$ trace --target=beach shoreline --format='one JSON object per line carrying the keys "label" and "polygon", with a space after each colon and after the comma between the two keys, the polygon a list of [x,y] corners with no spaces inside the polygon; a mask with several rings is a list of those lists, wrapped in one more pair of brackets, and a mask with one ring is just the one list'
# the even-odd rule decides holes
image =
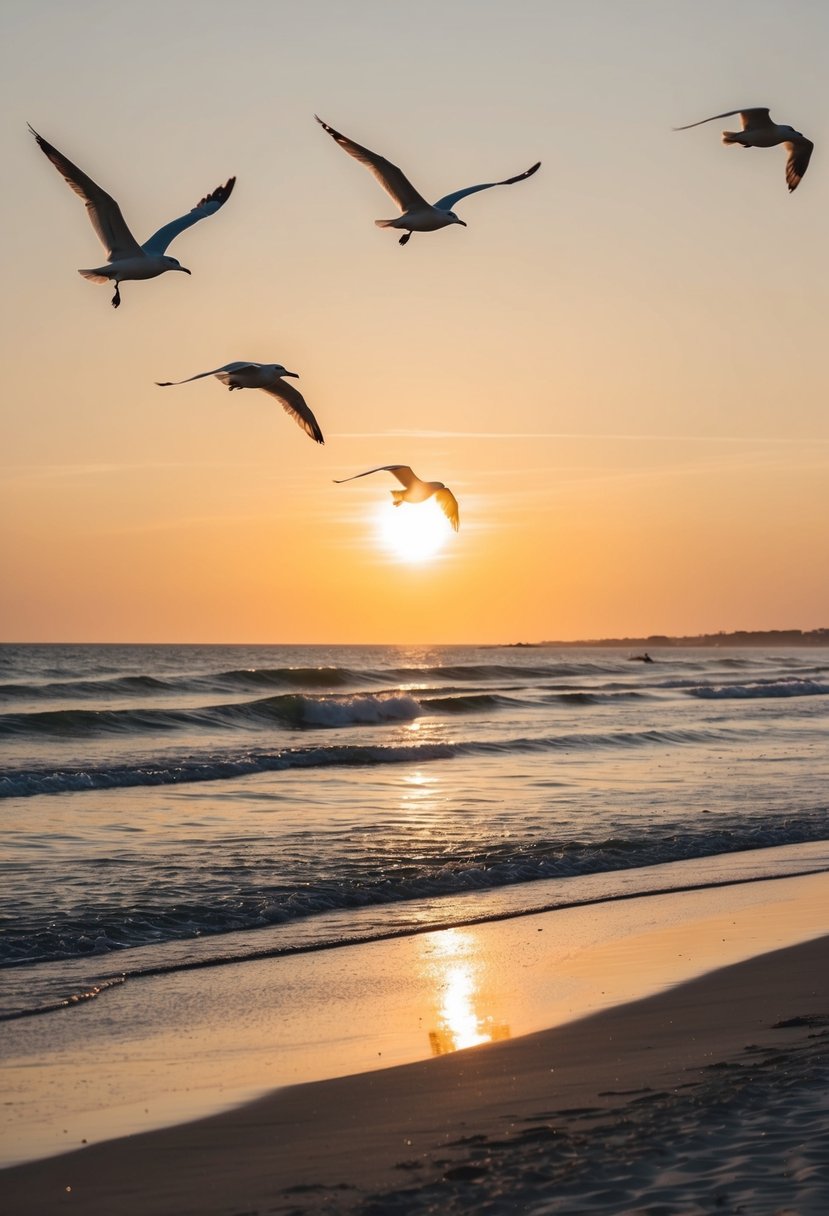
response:
{"label": "beach shoreline", "polygon": [[[570,1186],[585,1205],[543,1210],[613,1212],[594,1191],[603,1167],[594,1164],[580,1191],[579,1171],[595,1151],[654,1119],[683,1126],[687,1143],[710,1122],[711,1113],[735,1106],[751,1085],[764,1085],[785,1105],[774,1127],[799,1126],[798,1115],[824,1127],[829,1117],[826,1106],[814,1108],[814,1077],[825,1068],[829,1009],[829,937],[817,937],[714,970],[640,1000],[627,1001],[563,1025],[427,1060],[279,1089],[254,1102],[205,1119],[88,1146],[81,1151],[14,1166],[0,1173],[5,1212],[50,1214],[74,1204],[88,1214],[189,1213],[224,1216],[241,1213],[527,1211],[533,1203],[551,1203]],[[699,1182],[749,1154],[745,1135],[738,1131],[707,1146],[711,1162],[696,1168]],[[803,1192],[797,1212],[824,1211],[826,1195],[814,1199],[816,1164],[806,1162],[800,1182],[781,1184],[778,1207],[747,1207],[750,1212],[783,1210],[793,1186]],[[627,1188],[631,1194],[653,1190],[641,1160]],[[782,1178],[791,1144],[778,1146]],[[516,958],[514,984],[520,985],[521,962]],[[681,939],[668,929],[667,941]]]}

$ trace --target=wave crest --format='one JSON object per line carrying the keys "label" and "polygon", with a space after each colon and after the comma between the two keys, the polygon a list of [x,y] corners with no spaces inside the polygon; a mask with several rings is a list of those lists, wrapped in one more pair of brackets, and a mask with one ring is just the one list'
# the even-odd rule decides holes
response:
{"label": "wave crest", "polygon": [[743,684],[704,684],[691,686],[684,689],[688,694],[698,698],[715,700],[822,696],[829,695],[829,686],[814,680],[795,678],[762,680]]}
{"label": "wave crest", "polygon": [[[175,757],[130,764],[51,767],[12,770],[0,775],[0,799],[59,793],[224,780],[247,775],[291,769],[348,766],[372,767],[378,765],[451,759],[463,755],[481,755],[647,747],[654,745],[689,745],[752,737],[755,732],[743,729],[710,729],[700,730],[687,729],[602,732],[520,737],[496,742],[473,740],[441,743],[353,745],[346,744],[312,747],[289,747],[273,750],[251,750]],[[405,705],[391,709],[391,713],[411,713]],[[381,712],[375,702],[370,713]],[[317,709],[313,712],[339,712]]]}
{"label": "wave crest", "polygon": [[[520,883],[637,869],[666,863],[823,840],[826,834],[825,811],[821,808],[781,821],[764,817],[748,823],[730,823],[704,831],[663,832],[655,836],[639,832],[587,840],[510,841],[477,855],[467,849],[437,861],[424,856],[397,875],[318,878],[294,887],[261,887],[230,898],[169,906],[144,901],[137,916],[135,906],[77,909],[68,917],[42,916],[40,926],[6,933],[0,943],[0,969],[73,958],[99,958],[122,950],[273,926],[337,910],[380,905],[510,886]],[[96,996],[106,984],[99,980],[76,1000]],[[118,976],[104,976],[105,982],[118,982]],[[317,948],[335,943],[322,939]]]}

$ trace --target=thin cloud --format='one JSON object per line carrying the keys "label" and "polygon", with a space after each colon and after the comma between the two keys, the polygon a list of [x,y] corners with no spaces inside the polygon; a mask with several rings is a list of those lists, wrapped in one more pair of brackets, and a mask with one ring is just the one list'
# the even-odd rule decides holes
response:
{"label": "thin cloud", "polygon": [[[233,462],[221,461],[202,461],[119,463],[37,465],[33,464],[0,465],[0,476],[7,485],[97,477],[127,476],[131,474],[177,474],[187,470],[198,470],[227,472],[231,470],[272,470],[272,464],[266,460]],[[285,475],[283,482],[293,480],[300,484],[302,478],[297,474],[293,479]]]}
{"label": "thin cloud", "polygon": [[646,441],[661,442],[738,443],[770,445],[802,445],[829,444],[829,437],[784,437],[706,435],[628,433],[564,432],[494,432],[390,429],[376,432],[333,432],[330,438],[347,439],[376,439],[380,437],[419,439],[508,440],[536,440],[540,439],[575,440],[602,440],[636,442]]}

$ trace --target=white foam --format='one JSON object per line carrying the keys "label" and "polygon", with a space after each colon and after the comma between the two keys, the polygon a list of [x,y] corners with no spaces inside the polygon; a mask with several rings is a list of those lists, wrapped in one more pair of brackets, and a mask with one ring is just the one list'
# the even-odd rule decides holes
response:
{"label": "white foam", "polygon": [[423,715],[425,711],[416,699],[408,695],[397,695],[379,696],[368,694],[347,697],[327,698],[301,698],[301,721],[308,725],[334,727],[355,724],[372,724],[393,721],[409,721]]}

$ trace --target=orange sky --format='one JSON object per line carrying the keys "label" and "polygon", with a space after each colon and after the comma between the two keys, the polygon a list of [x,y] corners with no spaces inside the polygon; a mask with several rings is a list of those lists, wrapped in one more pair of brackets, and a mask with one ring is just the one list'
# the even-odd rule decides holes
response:
{"label": "orange sky", "polygon": [[[829,122],[824,66],[829,11],[806,1],[786,6],[786,37],[776,34],[780,5],[635,2],[422,4],[421,21],[398,26],[381,3],[280,5],[250,2],[147,4],[138,30],[128,12],[88,0],[72,5],[12,2],[4,8],[2,153],[16,191],[4,194],[4,380],[0,482],[0,634],[5,640],[347,642],[470,642],[826,625],[829,437],[825,398],[826,222],[829,178],[820,143]],[[27,120],[117,197],[140,241],[234,172],[239,184],[223,212],[181,236],[170,251],[194,272],[124,286],[121,310],[110,309],[110,289],[84,283],[75,270],[104,260],[83,208],[32,141]],[[415,237],[404,250],[371,221],[395,214],[392,202],[315,124],[314,113],[399,163],[428,197],[544,162],[529,182],[469,198],[457,207],[469,226]],[[461,525],[431,562],[406,563],[382,545],[376,518],[395,483],[384,473],[340,487],[332,479],[397,461],[450,485],[461,503]],[[786,194],[783,151],[723,149],[719,123],[675,134],[670,126],[745,104],[767,104],[818,144],[808,175],[795,195]],[[319,449],[262,392],[229,393],[214,379],[162,391],[153,381],[181,378],[237,358],[289,366],[327,435]]]}

